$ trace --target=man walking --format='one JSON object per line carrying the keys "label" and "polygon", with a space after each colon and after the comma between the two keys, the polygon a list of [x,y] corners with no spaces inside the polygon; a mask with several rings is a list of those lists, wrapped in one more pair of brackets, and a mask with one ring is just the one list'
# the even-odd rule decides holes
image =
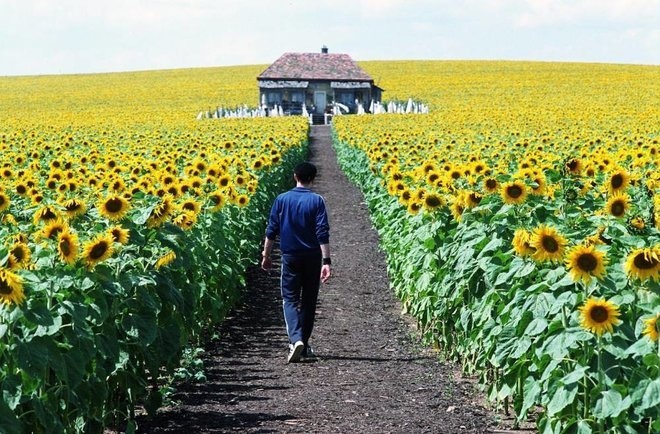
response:
{"label": "man walking", "polygon": [[281,291],[286,328],[290,343],[289,347],[288,362],[299,362],[302,357],[314,357],[309,341],[313,329],[320,282],[326,283],[331,275],[329,237],[329,224],[324,199],[309,189],[318,171],[312,163],[304,162],[297,165],[294,170],[294,178],[296,187],[278,196],[272,206],[266,232],[261,268],[268,271],[272,265],[271,254],[274,242],[278,235],[280,239],[281,261]]}

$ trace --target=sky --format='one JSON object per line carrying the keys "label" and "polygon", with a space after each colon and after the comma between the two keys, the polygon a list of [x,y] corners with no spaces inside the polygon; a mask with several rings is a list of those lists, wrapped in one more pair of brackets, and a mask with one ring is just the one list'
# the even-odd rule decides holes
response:
{"label": "sky", "polygon": [[355,60],[522,60],[620,63],[660,65],[660,0],[182,0],[0,0],[0,76],[108,72],[241,65],[270,64],[285,52],[319,52],[323,45],[331,52],[348,54]]}

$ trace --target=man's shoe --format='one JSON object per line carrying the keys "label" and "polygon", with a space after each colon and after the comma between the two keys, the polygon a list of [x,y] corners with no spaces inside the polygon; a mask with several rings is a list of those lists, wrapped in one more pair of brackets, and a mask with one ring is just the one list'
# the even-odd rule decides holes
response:
{"label": "man's shoe", "polygon": [[312,359],[316,359],[316,356],[311,346],[307,345],[309,346],[305,347],[301,355],[303,357],[301,358]]}
{"label": "man's shoe", "polygon": [[301,355],[304,349],[304,345],[302,341],[298,341],[291,345],[290,344],[290,349],[287,361],[289,362],[287,363],[295,363],[300,361]]}

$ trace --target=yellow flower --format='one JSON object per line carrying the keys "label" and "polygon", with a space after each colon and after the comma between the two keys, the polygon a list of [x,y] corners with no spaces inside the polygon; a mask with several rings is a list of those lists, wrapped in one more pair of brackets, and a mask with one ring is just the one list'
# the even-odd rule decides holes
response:
{"label": "yellow flower", "polygon": [[613,333],[613,326],[621,323],[618,318],[620,314],[618,306],[606,300],[601,300],[594,298],[590,298],[579,308],[580,314],[580,325],[585,329],[600,336],[605,332]]}
{"label": "yellow flower", "polygon": [[175,209],[172,203],[172,197],[166,194],[161,200],[154,208],[151,213],[147,221],[147,225],[149,228],[158,227],[165,223],[170,216],[171,216]]}
{"label": "yellow flower", "polygon": [[85,213],[87,209],[85,203],[80,200],[74,198],[63,202],[62,205],[65,209],[65,215],[71,219],[81,215]]}
{"label": "yellow flower", "polygon": [[216,212],[220,211],[223,207],[226,201],[225,195],[221,191],[216,190],[208,195],[208,198],[212,205],[211,212]]}
{"label": "yellow flower", "polygon": [[501,196],[504,203],[511,204],[520,204],[524,202],[526,198],[527,194],[526,187],[524,183],[520,180],[516,180],[507,183],[502,186],[501,191]]}
{"label": "yellow flower", "polygon": [[630,176],[624,169],[620,169],[614,172],[613,172],[608,180],[607,187],[609,193],[613,195],[624,191],[628,186],[630,182]]}
{"label": "yellow flower", "polygon": [[552,261],[561,261],[564,256],[564,252],[567,241],[553,226],[541,225],[534,230],[531,241],[531,245],[535,250],[532,258],[539,262]]}
{"label": "yellow flower", "polygon": [[41,232],[44,237],[48,239],[53,239],[53,240],[57,238],[59,233],[66,230],[68,226],[64,221],[58,218],[59,219],[49,221],[44,227]]}
{"label": "yellow flower", "polygon": [[489,178],[485,178],[483,182],[483,186],[484,190],[488,193],[494,193],[498,191],[499,185],[498,181],[495,178],[491,177],[487,177]]}
{"label": "yellow flower", "polygon": [[22,242],[17,242],[12,245],[9,251],[8,268],[13,269],[22,268],[26,268],[30,261],[31,253],[28,245]]}
{"label": "yellow flower", "polygon": [[660,280],[660,245],[649,248],[641,248],[633,250],[628,256],[624,265],[624,269],[630,278],[644,281],[650,279],[656,281]]}
{"label": "yellow flower", "polygon": [[73,264],[77,260],[79,249],[79,243],[77,235],[68,231],[64,231],[66,232],[61,232],[58,236],[58,255],[60,259],[64,262],[68,264]]}
{"label": "yellow flower", "polygon": [[58,218],[58,214],[56,210],[49,206],[45,206],[38,209],[35,213],[33,219],[35,225],[42,222],[47,222],[51,220],[54,220]]}
{"label": "yellow flower", "polygon": [[113,251],[113,237],[106,234],[101,234],[92,240],[86,243],[83,249],[82,258],[88,267],[92,268],[99,263],[104,261],[112,255]]}
{"label": "yellow flower", "polygon": [[627,211],[630,207],[630,197],[626,194],[614,194],[608,201],[606,205],[606,209],[607,213],[615,217],[620,218],[624,216]]}
{"label": "yellow flower", "polygon": [[643,331],[643,335],[647,336],[653,341],[658,341],[660,333],[660,313],[656,313],[655,315],[645,320],[644,321],[645,327]]}
{"label": "yellow flower", "polygon": [[130,233],[128,229],[123,228],[120,226],[115,226],[109,229],[109,233],[112,237],[114,241],[124,245],[128,243],[130,237]]}
{"label": "yellow flower", "polygon": [[608,262],[604,252],[596,249],[594,245],[577,245],[568,254],[566,260],[566,265],[574,281],[578,281],[582,280],[584,283],[588,283],[592,277],[599,279],[603,278],[605,274],[605,266]]}
{"label": "yellow flower", "polygon": [[119,220],[125,216],[129,209],[130,205],[127,199],[121,196],[117,195],[112,195],[101,201],[98,205],[99,211],[100,214],[105,217],[112,221]]}
{"label": "yellow flower", "polygon": [[19,305],[25,300],[22,278],[10,271],[4,269],[0,269],[0,301],[8,305],[13,303]]}
{"label": "yellow flower", "polygon": [[176,258],[176,254],[171,250],[156,260],[155,268],[158,269],[164,266],[166,266],[173,262]]}
{"label": "yellow flower", "polygon": [[514,250],[519,256],[524,257],[533,255],[535,253],[535,249],[531,245],[530,243],[532,235],[530,232],[524,229],[517,229],[514,233],[512,243]]}
{"label": "yellow flower", "polygon": [[8,195],[0,190],[0,212],[1,212],[9,208],[11,201]]}
{"label": "yellow flower", "polygon": [[423,205],[425,210],[431,212],[442,206],[443,202],[441,197],[435,193],[428,193],[424,199]]}

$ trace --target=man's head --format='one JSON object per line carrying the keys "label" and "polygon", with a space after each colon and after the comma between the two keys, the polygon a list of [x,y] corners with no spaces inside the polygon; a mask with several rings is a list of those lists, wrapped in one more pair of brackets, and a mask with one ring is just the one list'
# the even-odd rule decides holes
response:
{"label": "man's head", "polygon": [[303,184],[307,184],[311,183],[314,179],[317,173],[316,167],[311,163],[307,162],[303,162],[298,164],[294,169],[294,174],[298,182]]}

